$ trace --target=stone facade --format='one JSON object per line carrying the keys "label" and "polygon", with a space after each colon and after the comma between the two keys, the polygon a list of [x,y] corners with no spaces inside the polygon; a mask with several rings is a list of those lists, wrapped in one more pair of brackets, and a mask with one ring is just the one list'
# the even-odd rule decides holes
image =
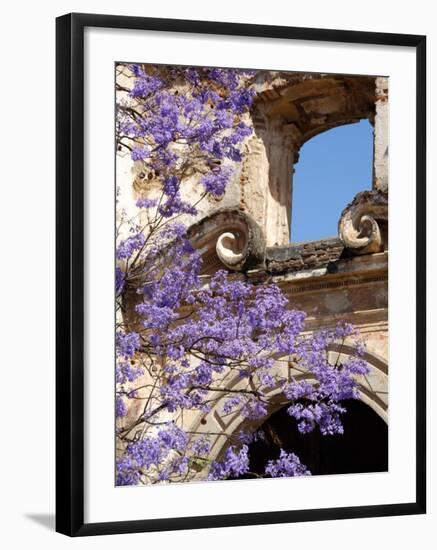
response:
{"label": "stone facade", "polygon": [[[221,200],[206,200],[196,220],[191,219],[189,233],[191,241],[202,252],[205,278],[219,268],[226,268],[236,276],[258,283],[269,281],[277,283],[289,298],[292,307],[307,312],[309,331],[331,326],[339,320],[347,320],[357,326],[365,338],[367,346],[366,358],[370,367],[370,374],[358,380],[362,400],[387,422],[388,418],[388,102],[388,79],[381,77],[294,73],[258,72],[254,79],[257,95],[248,122],[253,126],[253,134],[245,144],[244,157],[230,186]],[[374,129],[373,189],[358,194],[340,216],[338,237],[292,245],[290,239],[293,171],[303,144],[314,136],[329,129],[368,118]],[[128,210],[142,191],[141,181],[148,177],[148,189],[153,190],[153,175],[140,174],[140,167],[127,158],[120,157],[117,163],[117,179],[123,191],[120,199],[123,206]],[[230,433],[242,427],[239,415],[222,420],[219,402],[206,417],[194,413],[184,419],[185,424],[198,431]],[[226,438],[218,435],[211,458],[221,455]],[[288,358],[277,358],[277,369],[289,368]],[[273,390],[270,395],[272,413],[277,407],[277,396]],[[237,389],[239,381],[230,378],[226,387]],[[133,314],[128,323],[135,323],[132,302],[125,315]],[[296,370],[291,372],[297,378],[308,377],[305,373]],[[190,192],[192,201],[197,200],[194,182]],[[348,354],[347,341],[340,353]]]}

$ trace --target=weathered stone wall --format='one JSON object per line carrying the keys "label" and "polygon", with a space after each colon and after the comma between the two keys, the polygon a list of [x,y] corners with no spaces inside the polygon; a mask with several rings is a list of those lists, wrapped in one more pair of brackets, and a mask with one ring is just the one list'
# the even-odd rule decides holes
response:
{"label": "weathered stone wall", "polygon": [[[268,281],[276,282],[289,297],[291,307],[304,310],[308,316],[307,329],[311,331],[330,326],[340,320],[347,320],[359,328],[367,343],[367,360],[371,370],[369,376],[359,378],[361,399],[387,421],[388,408],[388,254],[387,216],[388,168],[388,79],[383,77],[261,72],[254,77],[257,97],[248,121],[253,127],[253,135],[245,142],[243,162],[237,167],[235,178],[222,198],[204,201],[196,218],[184,218],[190,226],[190,237],[203,255],[205,276],[224,266],[239,277],[258,283]],[[339,222],[339,237],[291,246],[290,237],[293,165],[298,161],[300,147],[315,135],[340,125],[358,121],[366,117],[374,126],[374,146],[373,191],[359,194],[350,205],[346,205]],[[153,174],[145,174],[141,163],[133,163],[126,156],[117,158],[117,182],[122,191],[119,198],[120,206],[131,212],[136,198],[146,191],[153,194]],[[230,433],[241,426],[241,417],[221,419],[218,400],[216,407],[205,417],[196,413],[184,415],[184,424],[198,430]],[[198,199],[195,175],[186,187],[185,196],[194,202]],[[212,454],[218,457],[226,439],[218,437]],[[272,390],[270,410],[275,411],[276,394]],[[278,358],[277,369],[288,367],[286,360]],[[228,384],[231,389],[239,382],[230,378]],[[303,375],[296,371],[296,378]]]}
{"label": "weathered stone wall", "polygon": [[288,73],[260,73],[253,79],[259,94],[252,110],[253,136],[249,141],[243,165],[241,181],[241,208],[250,214],[264,230],[268,246],[287,245],[290,239],[293,165],[298,162],[300,149],[304,143],[316,135],[332,128],[367,118],[373,125],[375,118],[377,98],[379,103],[378,120],[378,155],[374,158],[379,170],[374,172],[382,182],[384,167],[379,160],[383,157],[381,148],[387,133],[387,120],[382,110],[381,87],[386,86],[384,79],[333,75]]}
{"label": "weathered stone wall", "polygon": [[[374,147],[373,188],[388,192],[388,80],[384,77],[349,76],[318,74],[260,72],[253,78],[253,85],[258,93],[247,123],[253,127],[253,135],[245,142],[243,163],[236,165],[235,176],[222,198],[203,201],[199,204],[199,212],[195,220],[187,217],[185,221],[191,223],[211,214],[219,207],[238,208],[252,217],[263,231],[267,246],[279,246],[288,245],[290,237],[292,202],[292,184],[294,165],[298,162],[300,149],[304,143],[316,135],[332,128],[367,118],[374,126]],[[130,213],[135,199],[145,194],[154,196],[154,174],[145,172],[141,162],[131,162],[128,155],[120,153],[117,165],[117,180],[120,184],[122,195],[120,201]],[[198,177],[194,176],[184,184],[184,196],[195,202],[199,199],[200,193],[196,184]],[[124,87],[128,87],[129,76],[124,72],[119,77]],[[126,92],[120,91],[120,97],[126,99]]]}

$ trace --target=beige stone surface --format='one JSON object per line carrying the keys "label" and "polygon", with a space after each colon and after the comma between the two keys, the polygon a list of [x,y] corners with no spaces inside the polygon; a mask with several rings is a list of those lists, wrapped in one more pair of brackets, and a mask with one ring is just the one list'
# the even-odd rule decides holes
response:
{"label": "beige stone surface", "polygon": [[[234,275],[258,283],[270,281],[279,285],[289,299],[291,307],[307,312],[307,328],[309,332],[332,326],[341,319],[350,322],[359,328],[367,346],[366,359],[370,368],[369,376],[358,378],[361,399],[388,422],[388,352],[389,342],[388,319],[388,247],[387,230],[388,152],[388,79],[380,77],[261,72],[254,77],[254,85],[258,94],[248,120],[254,129],[253,134],[244,144],[242,163],[236,167],[235,177],[224,196],[218,199],[204,201],[196,218],[185,216],[184,221],[191,226],[191,239],[203,254],[205,278],[219,267],[228,268]],[[298,160],[300,147],[311,137],[336,126],[358,121],[366,117],[374,126],[374,192],[358,199],[344,211],[344,223],[340,225],[340,239],[307,243],[300,247],[290,247],[290,238],[293,166]],[[216,404],[208,415],[190,413],[177,420],[193,429],[218,434],[213,449],[213,458],[220,455],[227,440],[220,433],[230,434],[241,427],[242,419],[234,415],[223,415],[220,396],[216,396]],[[149,177],[140,166],[120,154],[117,159],[117,181],[122,191],[119,197],[120,204],[130,215],[134,215],[133,201],[146,192],[153,194],[153,174]],[[193,174],[186,187],[185,196],[194,202],[199,198],[196,189],[197,175]],[[133,292],[128,298],[126,319],[131,326],[135,326],[134,304],[137,298]],[[269,395],[272,413],[280,406],[281,396],[273,389]],[[247,382],[229,378],[225,386],[234,389]],[[123,422],[127,424],[139,414],[137,403]],[[278,358],[276,369],[288,369],[288,358]],[[290,371],[297,377],[307,377],[306,373]],[[140,183],[147,178],[147,187]]]}

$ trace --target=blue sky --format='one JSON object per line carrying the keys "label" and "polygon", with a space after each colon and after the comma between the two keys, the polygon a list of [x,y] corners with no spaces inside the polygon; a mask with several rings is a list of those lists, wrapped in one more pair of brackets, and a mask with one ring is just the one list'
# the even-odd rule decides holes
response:
{"label": "blue sky", "polygon": [[341,212],[359,191],[371,188],[373,147],[373,129],[368,120],[363,120],[358,123],[338,127],[320,134],[306,142],[301,149],[299,161],[295,166],[293,181],[293,197],[291,239],[291,243],[319,239],[337,235],[337,225]]}

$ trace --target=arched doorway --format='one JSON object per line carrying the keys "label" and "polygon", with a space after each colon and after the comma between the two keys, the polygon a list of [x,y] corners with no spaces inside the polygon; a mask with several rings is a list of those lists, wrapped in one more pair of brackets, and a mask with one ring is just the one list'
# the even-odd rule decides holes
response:
{"label": "arched doorway", "polygon": [[[359,400],[351,400],[344,403],[348,411],[343,415],[344,435],[324,436],[317,429],[309,434],[300,434],[297,429],[296,423],[287,413],[285,407],[272,414],[266,422],[260,428],[263,434],[263,438],[249,444],[250,471],[256,474],[263,474],[266,463],[270,460],[278,458],[281,447],[288,452],[294,452],[312,473],[312,475],[380,472],[388,470],[388,426],[380,416],[368,406]],[[252,478],[254,474],[248,474],[239,478]]]}

